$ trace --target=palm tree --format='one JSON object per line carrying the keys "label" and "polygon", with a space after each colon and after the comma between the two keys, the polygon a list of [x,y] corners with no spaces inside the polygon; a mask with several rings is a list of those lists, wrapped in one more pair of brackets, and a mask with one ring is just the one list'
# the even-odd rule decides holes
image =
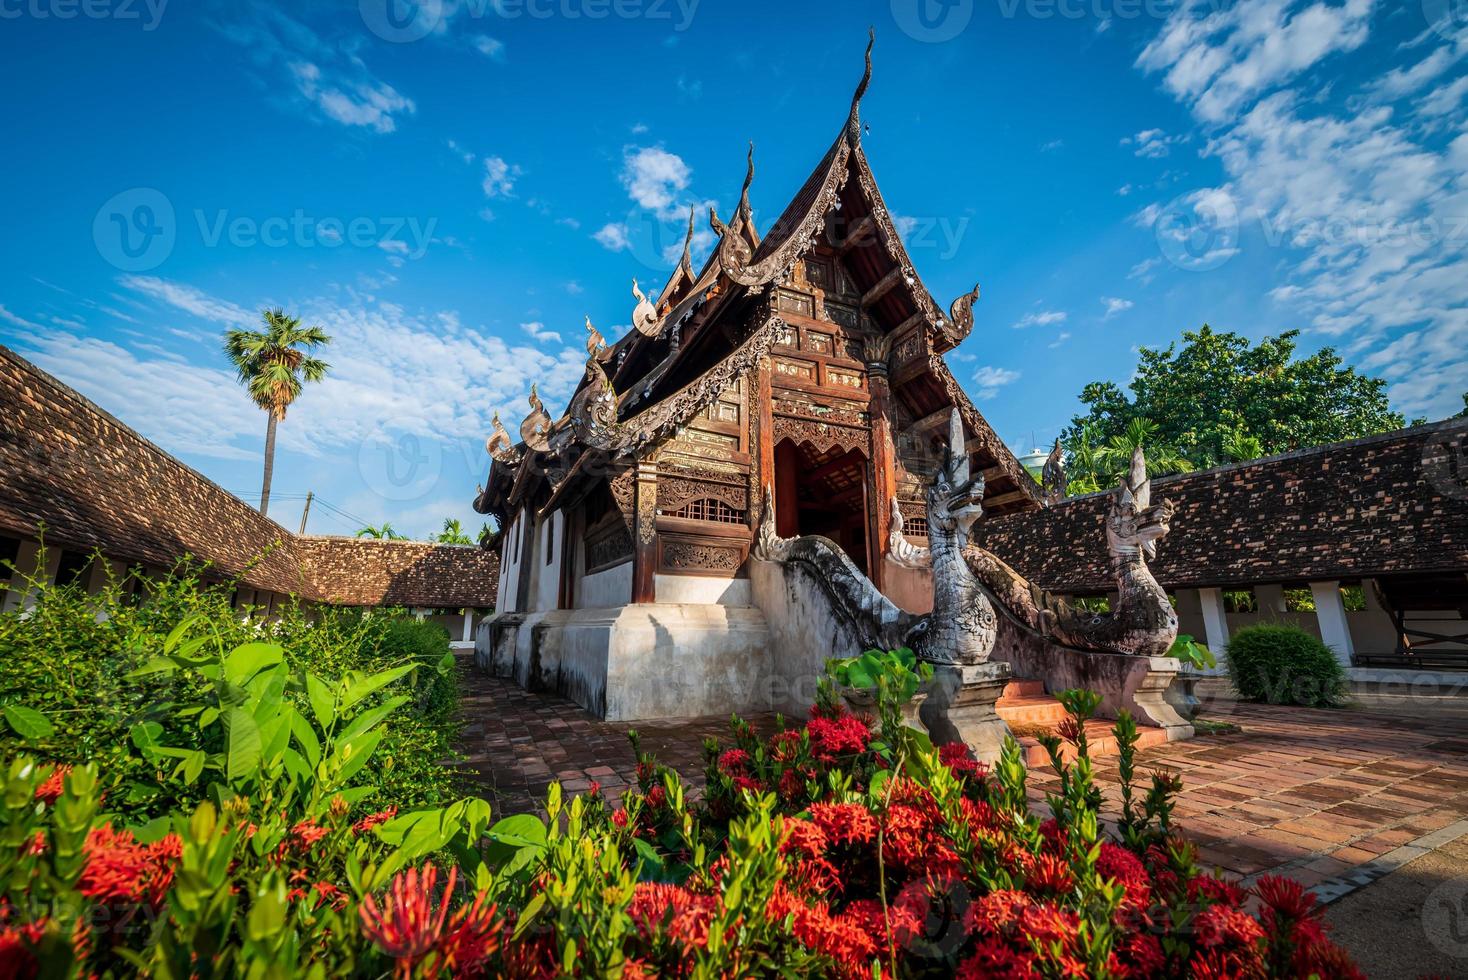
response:
{"label": "palm tree", "polygon": [[303,382],[319,382],[330,368],[327,363],[307,353],[330,342],[330,337],[318,326],[303,327],[298,318],[288,316],[280,309],[262,311],[264,330],[231,329],[225,332],[224,349],[237,371],[239,380],[246,388],[251,398],[268,416],[262,489],[259,509],[262,515],[268,512],[277,423],[285,418],[287,409],[301,393]]}
{"label": "palm tree", "polygon": [[365,538],[377,540],[406,540],[405,536],[395,531],[389,522],[385,522],[379,526],[370,525],[359,529],[354,535],[358,538]]}
{"label": "palm tree", "polygon": [[1191,462],[1171,448],[1154,440],[1158,426],[1147,419],[1133,418],[1124,433],[1113,436],[1104,443],[1099,443],[1097,434],[1089,424],[1082,424],[1067,446],[1069,453],[1069,493],[1075,495],[1110,489],[1116,486],[1129,468],[1133,450],[1140,446],[1145,448],[1148,475],[1152,477],[1189,472],[1195,468]]}
{"label": "palm tree", "polygon": [[430,539],[440,544],[461,545],[473,545],[474,541],[463,530],[460,520],[456,518],[449,518],[444,521],[442,533],[432,536]]}

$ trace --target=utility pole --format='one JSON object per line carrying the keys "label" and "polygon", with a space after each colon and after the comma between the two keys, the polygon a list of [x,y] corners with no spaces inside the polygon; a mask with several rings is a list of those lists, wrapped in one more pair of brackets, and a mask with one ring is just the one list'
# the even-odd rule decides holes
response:
{"label": "utility pole", "polygon": [[314,495],[314,491],[308,491],[301,520],[299,532],[298,533],[304,535],[306,528],[307,520]]}

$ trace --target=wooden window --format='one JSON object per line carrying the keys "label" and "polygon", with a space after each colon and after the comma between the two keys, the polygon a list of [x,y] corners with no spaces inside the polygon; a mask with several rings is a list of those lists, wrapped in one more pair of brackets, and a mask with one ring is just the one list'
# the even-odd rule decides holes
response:
{"label": "wooden window", "polygon": [[814,331],[808,331],[806,335],[806,350],[823,355],[831,355],[833,348],[833,338],[831,334]]}
{"label": "wooden window", "polygon": [[713,498],[697,498],[667,515],[686,519],[728,524],[742,524],[745,520],[745,512],[730,506],[723,501]]}

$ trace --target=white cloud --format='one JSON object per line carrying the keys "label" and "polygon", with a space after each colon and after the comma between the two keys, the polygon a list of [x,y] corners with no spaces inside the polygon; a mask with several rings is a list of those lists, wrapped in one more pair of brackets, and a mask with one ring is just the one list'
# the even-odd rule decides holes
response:
{"label": "white cloud", "polygon": [[591,236],[605,248],[614,252],[621,251],[629,247],[630,243],[627,226],[623,223],[612,222],[605,225]]}
{"label": "white cloud", "polygon": [[1047,345],[1051,349],[1058,348],[1071,338],[1072,334],[1066,331],[1063,331],[1057,335],[1054,341]]}
{"label": "white cloud", "polygon": [[32,330],[39,330],[44,329],[39,325],[17,315],[8,310],[4,305],[0,305],[0,319],[19,327]]}
{"label": "white cloud", "polygon": [[555,331],[546,329],[544,323],[537,321],[520,323],[521,329],[538,341],[560,343],[561,339],[560,333]]}
{"label": "white cloud", "polygon": [[381,134],[395,131],[398,117],[416,112],[415,103],[390,85],[373,76],[353,46],[320,38],[312,28],[270,5],[256,4],[232,7],[233,19],[215,22],[214,26],[228,39],[245,49],[255,65],[284,73],[293,83],[303,103],[314,107],[327,117],[348,126],[369,128]]}
{"label": "white cloud", "polygon": [[1011,326],[1015,329],[1024,329],[1034,326],[1045,326],[1066,321],[1069,313],[1061,311],[1046,310],[1027,314]]}
{"label": "white cloud", "polygon": [[460,157],[465,164],[472,164],[475,159],[475,154],[469,151],[452,139],[446,141],[447,147],[453,152]]}
{"label": "white cloud", "polygon": [[1179,198],[1198,210],[1222,201],[1234,209],[1247,246],[1273,248],[1271,299],[1316,332],[1339,338],[1347,358],[1393,381],[1389,394],[1399,411],[1436,418],[1458,409],[1468,367],[1468,248],[1460,217],[1468,212],[1468,135],[1443,146],[1435,134],[1468,128],[1462,102],[1468,83],[1438,81],[1461,56],[1460,43],[1426,32],[1403,51],[1431,42],[1439,46],[1409,66],[1386,71],[1376,78],[1348,75],[1361,89],[1338,108],[1318,97],[1319,85],[1296,91],[1281,86],[1335,54],[1352,50],[1367,40],[1372,3],[1362,0],[1334,4],[1258,0],[1209,13],[1202,5],[1178,9],[1137,61],[1142,68],[1164,74],[1164,84],[1210,131],[1203,153],[1222,164],[1224,182]]}
{"label": "white cloud", "polygon": [[1319,1],[1307,5],[1293,0],[1256,0],[1225,5],[1202,3],[1182,4],[1175,9],[1160,34],[1147,45],[1137,59],[1137,65],[1150,72],[1163,72],[1163,87],[1190,106],[1201,119],[1215,123],[1227,120],[1242,104],[1290,80],[1332,53],[1354,50],[1367,39],[1374,0],[1348,0],[1333,6]]}
{"label": "white cloud", "polygon": [[1134,148],[1134,154],[1139,157],[1150,158],[1166,157],[1174,144],[1186,141],[1187,137],[1183,135],[1170,136],[1160,129],[1145,129],[1132,137],[1125,137],[1119,142],[1123,146],[1130,146]]}
{"label": "white cloud", "polygon": [[329,117],[345,125],[369,127],[380,133],[388,133],[396,130],[396,113],[412,114],[416,109],[415,103],[385,83],[360,82],[348,85],[346,90],[323,81],[321,67],[309,62],[297,62],[289,65],[298,89],[303,96],[314,103]]}
{"label": "white cloud", "polygon": [[565,283],[565,288],[567,292],[573,295],[578,295],[585,292],[584,288],[577,280],[572,280]]}
{"label": "white cloud", "polygon": [[118,278],[118,282],[125,287],[182,310],[202,319],[210,320],[230,326],[252,325],[258,316],[233,303],[217,299],[192,286],[150,276],[124,275]]}
{"label": "white cloud", "polygon": [[1058,138],[1042,144],[1040,147],[1040,152],[1050,152],[1058,150],[1064,147],[1065,143],[1063,139]]}
{"label": "white cloud", "polygon": [[503,42],[487,35],[480,34],[472,37],[471,42],[475,49],[485,56],[497,61],[504,61],[505,46]]}
{"label": "white cloud", "polygon": [[488,198],[513,196],[514,182],[523,172],[518,165],[510,164],[498,156],[489,156],[484,158],[485,168],[485,175],[483,183],[483,191]]}
{"label": "white cloud", "polygon": [[980,367],[974,372],[973,380],[977,388],[977,397],[981,400],[988,400],[997,396],[1001,388],[1016,381],[1021,377],[1020,372],[986,365]]}
{"label": "white cloud", "polygon": [[679,196],[690,185],[691,171],[682,158],[659,145],[650,147],[625,147],[621,180],[633,201],[643,208],[666,215],[670,209],[676,212],[675,203]]}
{"label": "white cloud", "polygon": [[1133,307],[1135,302],[1127,299],[1115,297],[1102,297],[1100,301],[1105,307],[1104,320],[1108,320]]}
{"label": "white cloud", "polygon": [[1159,255],[1143,260],[1135,264],[1128,272],[1127,278],[1139,280],[1145,285],[1151,282],[1153,278],[1151,271],[1164,261]]}

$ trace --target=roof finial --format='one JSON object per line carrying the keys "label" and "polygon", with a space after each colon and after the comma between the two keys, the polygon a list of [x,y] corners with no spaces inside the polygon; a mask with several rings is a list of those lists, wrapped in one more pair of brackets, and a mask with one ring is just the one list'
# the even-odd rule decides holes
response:
{"label": "roof finial", "polygon": [[874,28],[869,28],[869,42],[866,49],[864,74],[854,94],[848,119],[846,133],[848,141],[853,145],[860,141],[859,104],[870,83],[872,71],[872,62],[871,55],[874,42]]}
{"label": "roof finial", "polygon": [[603,336],[594,326],[588,314],[585,324],[587,332],[586,347],[589,357],[596,358],[605,344],[605,340]]}
{"label": "roof finial", "polygon": [[749,200],[749,191],[754,175],[754,142],[750,140],[747,159],[747,172],[742,186],[739,209],[736,215],[736,220],[741,218],[746,222],[752,221],[752,211]]}
{"label": "roof finial", "polygon": [[691,205],[689,215],[686,235],[679,266],[692,278],[691,253],[691,248],[694,232],[696,205]]}

